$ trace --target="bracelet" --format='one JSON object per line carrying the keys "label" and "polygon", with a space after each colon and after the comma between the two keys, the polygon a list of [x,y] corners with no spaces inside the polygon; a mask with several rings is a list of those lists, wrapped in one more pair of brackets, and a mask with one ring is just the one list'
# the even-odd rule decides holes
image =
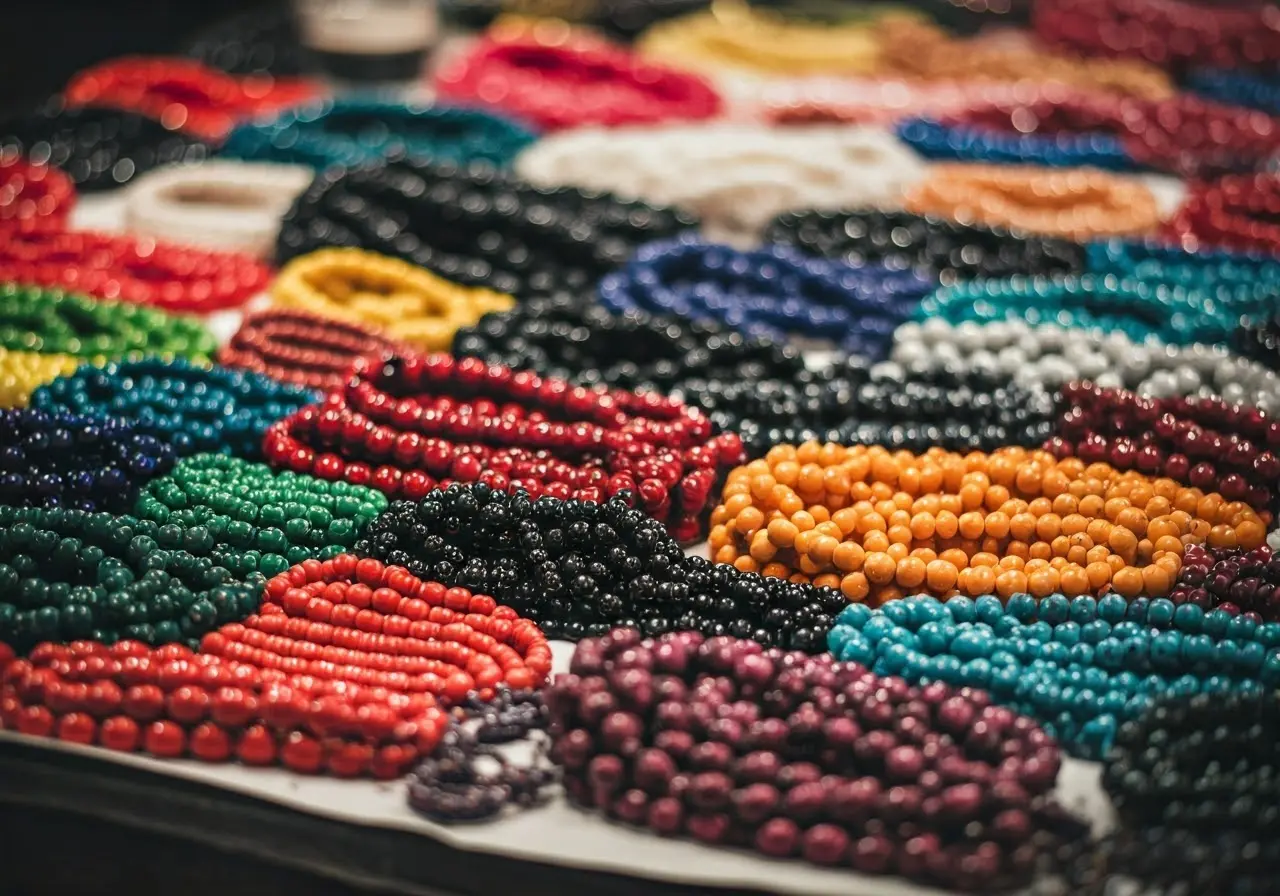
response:
{"label": "bracelet", "polygon": [[[1176,398],[1150,399],[1119,389],[1104,389],[1090,383],[1075,383],[1064,388],[1061,418],[1054,436],[1043,448],[1059,457],[1075,456],[1087,463],[1105,462],[1118,469],[1136,469],[1146,474],[1164,476],[1202,489],[1215,488],[1228,502],[1247,502],[1269,523],[1276,501],[1280,470],[1280,423],[1257,411],[1229,405],[1225,401]],[[1213,545],[1234,547],[1230,542]]]}
{"label": "bracelet", "polygon": [[147,305],[171,312],[203,314],[238,306],[263,289],[270,278],[269,268],[243,254],[212,252],[155,240],[45,227],[36,230],[10,233],[0,247],[0,282],[24,283],[47,288],[62,288],[104,299],[116,299]]}
{"label": "bracelet", "polygon": [[161,758],[191,757],[211,763],[236,758],[254,767],[279,763],[296,772],[393,779],[406,773],[421,753],[431,753],[448,727],[447,708],[465,702],[471,693],[488,700],[503,683],[516,690],[538,687],[549,677],[551,650],[537,628],[487,597],[417,579],[402,570],[345,553],[324,562],[309,560],[253,589],[252,601],[263,600],[253,615],[206,634],[196,651],[178,643],[152,649],[134,639],[108,647],[100,643],[42,644],[26,659],[9,661],[0,692],[4,726],[28,735],[51,737],[128,752],[140,750]]}
{"label": "bracelet", "polygon": [[764,458],[730,472],[721,503],[712,514],[710,544],[713,560],[779,577],[798,576],[817,585],[838,586],[850,600],[876,606],[920,590],[943,598],[958,593],[972,597],[995,594],[1002,599],[1027,592],[1040,599],[1060,590],[1071,598],[1110,587],[1127,599],[1169,595],[1187,542],[1255,549],[1265,540],[1266,526],[1247,504],[1224,501],[1221,495],[1097,463],[1013,447],[989,453],[952,454],[934,447],[920,456],[880,448],[807,442],[799,446],[776,446]]}
{"label": "bracelet", "polygon": [[20,156],[9,157],[0,154],[0,225],[19,224],[34,219],[40,219],[63,227],[76,202],[74,183],[61,171],[43,164],[36,164]]}
{"label": "bracelet", "polygon": [[138,113],[105,108],[67,108],[60,98],[47,103],[34,113],[8,121],[0,138],[0,146],[13,149],[20,155],[27,154],[37,147],[48,147],[48,165],[66,174],[80,191],[87,193],[115,189],[154,167],[170,164],[189,164],[203,161],[212,153],[209,144],[181,132],[168,129],[158,121]]}
{"label": "bracelet", "polygon": [[279,381],[298,385],[328,393],[342,386],[353,363],[359,357],[403,350],[402,346],[372,331],[359,326],[303,311],[276,309],[268,309],[245,316],[231,340],[218,351],[217,362],[224,367],[244,369],[265,375]]}
{"label": "bracelet", "polygon": [[1197,251],[1202,247],[1223,247],[1236,250],[1253,251],[1273,255],[1280,251],[1280,227],[1273,222],[1280,207],[1280,179],[1273,173],[1224,177],[1216,182],[1192,185],[1181,208],[1165,226],[1166,233],[1188,251]]}
{"label": "bracelet", "polygon": [[312,180],[312,172],[302,167],[214,160],[195,166],[170,167],[147,173],[130,189],[124,211],[126,230],[135,236],[157,238],[210,250],[238,252],[260,258],[271,256],[281,217]]}
{"label": "bracelet", "polygon": [[197,318],[173,315],[149,307],[126,302],[90,298],[56,290],[0,282],[0,348],[17,352],[34,352],[43,355],[66,355],[97,365],[133,355],[175,355],[197,360],[211,357],[217,345],[214,337]]}
{"label": "bracelet", "polygon": [[21,409],[0,411],[0,503],[13,506],[60,507],[84,511],[105,510],[117,512],[128,510],[139,487],[151,477],[166,474],[173,466],[175,458],[172,449],[145,432],[142,426],[118,419],[101,420],[70,414]]}
{"label": "bracelet", "polygon": [[292,10],[285,3],[270,3],[264,9],[244,13],[224,19],[200,32],[187,46],[183,54],[213,68],[235,75],[297,76],[305,73],[307,69]]}
{"label": "bracelet", "polygon": [[1280,116],[1280,82],[1275,77],[1229,69],[1206,68],[1193,71],[1186,82],[1189,89],[1212,100],[1230,106],[1241,106],[1260,110],[1272,116]]}
{"label": "bracelet", "polygon": [[440,278],[428,271],[400,260],[356,249],[322,249],[286,263],[270,289],[275,307],[307,311],[350,324],[366,324],[398,342],[430,351],[447,349],[458,327],[473,324],[484,314],[512,307],[512,298],[486,289],[463,287]]}
{"label": "bracelet", "polygon": [[102,368],[82,367],[72,376],[59,378],[32,393],[31,407],[49,412],[68,412],[101,418],[122,417],[135,421],[142,431],[171,446],[180,457],[205,452],[229,454],[252,459],[261,456],[262,436],[270,425],[319,397],[320,393],[281,383],[256,374],[197,365],[183,358],[168,360],[147,358],[111,363]]}
{"label": "bracelet", "polygon": [[[889,874],[975,893],[1022,889],[1032,881],[1038,849],[1051,850],[1068,817],[1049,796],[1061,766],[1060,747],[1032,720],[994,706],[986,692],[935,684],[919,687],[826,657],[792,658],[749,641],[680,632],[643,642],[635,630],[620,629],[577,646],[569,675],[560,676],[548,690],[554,760],[563,767],[563,784],[568,801],[664,836],[687,835],[704,844],[744,847],[774,859],[798,857],[816,865],[847,867],[864,874]],[[656,707],[651,713],[630,713],[635,694],[652,692]],[[653,657],[652,670],[627,668],[632,653]],[[808,700],[805,682],[821,689],[845,699]],[[590,706],[607,700],[615,712],[591,713]],[[903,724],[923,741],[894,737]],[[813,753],[797,753],[793,745],[802,738]]]}
{"label": "bracelet", "polygon": [[[1115,593],[1103,597],[1013,594],[1004,603],[990,596],[973,601],[958,596],[945,602],[923,595],[877,610],[855,605],[842,612],[829,639],[835,657],[916,683],[940,681],[954,688],[984,688],[993,702],[1043,723],[1046,733],[1077,757],[1096,760],[1107,756],[1119,732],[1162,697],[1178,694],[1204,694],[1223,701],[1233,694],[1256,695],[1280,682],[1280,659],[1275,650],[1280,624],[1262,626],[1219,610],[1206,614],[1193,607],[1176,608],[1169,600],[1140,598],[1130,601]],[[1071,684],[1084,674],[1089,685]]]}
{"label": "bracelet", "polygon": [[34,390],[58,377],[72,373],[82,363],[80,359],[64,354],[40,354],[35,352],[15,351],[0,347],[0,409],[25,408]]}
{"label": "bracelet", "polygon": [[523,300],[538,295],[563,295],[581,300],[607,272],[621,265],[643,242],[670,237],[697,226],[696,218],[682,210],[568,188],[548,189],[533,187],[488,168],[398,159],[385,166],[322,174],[283,218],[276,258],[282,263],[297,256],[335,245],[368,249],[405,260],[459,284],[485,287]]}
{"label": "bracelet", "polygon": [[713,437],[709,420],[679,402],[650,393],[597,392],[468,359],[456,362],[448,354],[388,356],[383,362],[359,359],[344,389],[272,426],[262,445],[271,466],[372,486],[392,497],[420,498],[433,488],[451,482],[478,481],[495,488],[524,488],[532,494],[597,502],[623,491],[635,493],[638,507],[665,524],[683,542],[697,541],[710,494],[722,470],[742,457],[741,441],[729,434]]}
{"label": "bracelet", "polygon": [[588,190],[605,190],[691,210],[701,218],[706,236],[738,243],[754,243],[763,227],[777,213],[796,208],[891,204],[899,202],[905,190],[925,177],[925,170],[917,158],[888,132],[875,128],[824,126],[800,129],[780,129],[757,124],[711,125],[572,130],[545,138],[519,156],[515,169],[519,176],[548,187],[569,184]]}
{"label": "bracelet", "polygon": [[298,164],[321,170],[334,166],[356,166],[398,155],[461,163],[481,161],[505,168],[517,153],[536,139],[532,132],[510,119],[477,109],[356,99],[329,100],[283,111],[273,119],[242,124],[231,133],[221,154],[244,159]]}
{"label": "bracelet", "polygon": [[1280,623],[1280,558],[1267,544],[1247,553],[1237,548],[1212,549],[1197,545],[1187,547],[1182,570],[1170,598],[1176,606],[1191,605],[1206,613],[1220,608],[1234,616],[1242,614],[1256,622]]}
{"label": "bracelet", "polygon": [[842,211],[809,210],[784,212],[775,217],[764,232],[764,242],[794,246],[806,253],[855,265],[882,264],[893,269],[913,268],[947,285],[961,280],[1002,278],[1015,275],[1046,276],[1081,273],[1084,268],[1084,248],[1074,242],[978,224],[959,224],[942,218],[873,208],[856,208]]}
{"label": "bracelet", "polygon": [[911,212],[949,217],[963,223],[980,223],[1084,241],[1110,236],[1139,236],[1153,233],[1161,221],[1156,200],[1149,188],[1141,183],[1090,169],[1047,172],[1039,168],[978,165],[939,164],[932,168],[928,177],[907,192],[904,206]]}
{"label": "bracelet", "polygon": [[181,460],[169,475],[149,481],[138,497],[132,513],[140,519],[151,520],[161,526],[179,526],[184,533],[184,543],[215,544],[208,556],[241,579],[256,572],[268,577],[284,573],[288,567],[312,558],[322,560],[352,549],[359,535],[387,506],[387,499],[378,491],[342,482],[329,482],[287,472],[276,474],[267,466],[217,454],[199,454]]}
{"label": "bracelet", "polygon": [[64,95],[68,106],[102,106],[138,112],[158,120],[167,128],[184,131],[204,140],[220,141],[228,135],[237,122],[314,99],[322,90],[317,83],[299,79],[276,79],[269,77],[235,77],[208,67],[198,62],[179,58],[134,56],[114,59],[81,71],[65,86]]}
{"label": "bracelet", "polygon": [[746,252],[686,238],[643,246],[625,267],[601,279],[598,296],[602,306],[620,315],[637,309],[692,319],[718,320],[747,334],[782,341],[793,335],[833,342],[845,352],[878,359],[884,356],[894,328],[913,314],[922,297],[933,289],[933,281],[913,271],[894,271],[882,266],[855,267],[842,263],[806,257],[779,245]]}
{"label": "bracelet", "polygon": [[[573,641],[600,636],[617,624],[656,636],[673,631],[702,631],[709,637],[731,634],[789,650],[821,652],[826,631],[847,602],[839,591],[761,577],[684,554],[677,542],[626,495],[616,495],[601,503],[581,503],[517,490],[512,493],[475,483],[434,491],[419,501],[396,501],[366,529],[356,549],[424,577],[442,576],[443,584],[474,580],[473,588],[535,620],[548,637]],[[520,544],[520,550],[504,549],[503,544]],[[475,537],[458,538],[459,531]]]}
{"label": "bracelet", "polygon": [[1050,44],[1092,55],[1139,58],[1168,69],[1180,69],[1191,66],[1213,66],[1225,68],[1260,67],[1280,60],[1280,36],[1276,31],[1273,13],[1265,4],[1220,5],[1174,0],[1049,0],[1035,4],[1031,21],[1037,36]]}
{"label": "bracelet", "polygon": [[623,47],[555,23],[544,32],[544,24],[521,22],[494,28],[459,57],[445,64],[434,76],[436,94],[447,100],[502,110],[542,131],[594,125],[611,126],[713,118],[721,111],[722,101],[710,84],[695,75],[642,60]]}

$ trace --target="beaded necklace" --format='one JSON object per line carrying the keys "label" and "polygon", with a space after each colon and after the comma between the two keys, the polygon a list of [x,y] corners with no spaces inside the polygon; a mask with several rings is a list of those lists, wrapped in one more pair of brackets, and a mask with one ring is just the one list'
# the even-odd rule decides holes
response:
{"label": "beaded necklace", "polygon": [[354,166],[401,154],[462,163],[481,161],[506,167],[520,150],[535,140],[534,134],[511,119],[476,109],[422,104],[403,104],[361,99],[342,99],[286,110],[273,120],[243,124],[233,131],[221,153],[244,159],[299,164],[322,170],[331,166]]}
{"label": "beaded necklace", "polygon": [[762,120],[774,126],[787,126],[842,123],[869,125],[892,125],[906,117],[946,115],[987,103],[1025,100],[1030,86],[975,80],[924,82],[914,79],[879,78],[872,79],[801,78],[752,83],[734,101],[748,117]]}
{"label": "beaded necklace", "polygon": [[1245,613],[1258,622],[1280,622],[1280,558],[1267,544],[1248,552],[1235,548],[1208,548],[1198,545],[1189,545],[1184,556],[1184,563],[1170,598],[1175,605],[1192,604],[1207,612],[1219,608],[1234,614]]}
{"label": "beaded necklace", "polygon": [[1108,752],[1121,725],[1145,712],[1158,697],[1206,694],[1221,698],[1233,693],[1256,696],[1280,683],[1280,623],[1262,624],[1220,609],[1206,613],[1191,604],[1176,607],[1169,600],[1140,598],[1128,601],[1114,593],[1100,598],[1014,594],[1005,599],[952,597],[944,603],[930,596],[909,597],[876,610],[854,604],[842,612],[827,641],[835,658],[863,664],[879,674],[900,676],[910,682],[940,681],[953,686],[988,689],[994,701],[1038,720],[1067,750],[1084,758],[1100,758]]}
{"label": "beaded necklace", "polygon": [[201,30],[191,41],[182,55],[196,59],[206,65],[234,75],[260,75],[293,76],[302,74],[308,67],[304,60],[293,12],[285,3],[272,2],[252,11],[220,20],[212,26]]}
{"label": "beaded necklace", "polygon": [[1259,252],[1274,255],[1280,247],[1280,226],[1275,223],[1277,212],[1280,208],[1280,178],[1273,174],[1257,174],[1248,176],[1225,177],[1217,181],[1192,186],[1183,205],[1164,229],[1170,236],[1191,252],[1202,246]]}
{"label": "beaded necklace", "polygon": [[283,384],[257,374],[196,365],[184,359],[165,360],[146,358],[109,364],[102,368],[82,367],[72,376],[59,378],[33,392],[31,407],[51,412],[64,410],[99,417],[123,417],[135,421],[141,430],[172,446],[179,457],[208,451],[250,458],[261,457],[263,435],[270,426],[320,395],[298,386]]}
{"label": "beaded necklace", "polygon": [[72,374],[80,364],[82,360],[66,354],[42,354],[33,352],[15,351],[0,347],[0,408],[22,408],[26,406],[33,390],[57,377]]}
{"label": "beaded necklace", "polygon": [[43,164],[36,164],[20,156],[0,155],[0,224],[7,225],[39,218],[63,226],[75,204],[76,196],[73,182],[61,171]]}
{"label": "beaded necklace", "polygon": [[1257,74],[1226,69],[1210,69],[1198,69],[1188,78],[1188,87],[1196,92],[1226,105],[1254,108],[1272,115],[1280,115],[1280,83],[1273,77],[1268,78]]}
{"label": "beaded necklace", "polygon": [[1267,318],[1251,323],[1246,323],[1237,332],[1232,341],[1245,356],[1256,361],[1267,368],[1268,372],[1280,374],[1280,310]]}
{"label": "beaded necklace", "polygon": [[514,303],[512,297],[484,289],[459,286],[404,261],[356,249],[322,249],[289,261],[271,286],[271,298],[276,307],[302,310],[351,324],[366,324],[399,343],[430,351],[447,349],[458,327],[473,324],[484,314],[509,308]]}
{"label": "beaded necklace", "polygon": [[649,393],[595,391],[469,359],[456,361],[448,355],[402,355],[358,360],[344,389],[272,426],[262,445],[267,461],[274,466],[369,485],[395,497],[420,498],[439,483],[478,481],[497,488],[523,488],[540,495],[597,502],[624,491],[633,493],[640,508],[668,526],[681,541],[694,541],[719,472],[742,458],[741,441],[731,435],[712,436],[711,421],[677,401]]}

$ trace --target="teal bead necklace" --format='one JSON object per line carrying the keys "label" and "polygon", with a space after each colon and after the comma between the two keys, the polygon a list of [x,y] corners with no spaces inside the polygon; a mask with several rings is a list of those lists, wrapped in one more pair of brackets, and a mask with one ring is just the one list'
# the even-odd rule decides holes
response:
{"label": "teal bead necklace", "polygon": [[210,557],[206,546],[189,537],[189,531],[127,516],[71,510],[0,506],[0,644],[7,644],[21,654],[42,641],[92,640],[108,644],[127,639],[155,645],[181,641],[194,647],[205,633],[256,611],[266,579],[256,572],[242,579]]}
{"label": "teal bead necklace", "polygon": [[1157,698],[1232,693],[1255,695],[1280,686],[1280,623],[1260,623],[1219,608],[1207,613],[1191,603],[1178,606],[1167,600],[1051,596],[1040,600],[1025,594],[1012,596],[1005,605],[995,597],[954,597],[944,603],[925,595],[890,602],[876,611],[857,603],[842,611],[828,637],[828,647],[838,660],[860,662],[878,675],[899,675],[911,683],[933,681],[988,690],[996,702],[1036,719],[1073,754],[1090,759],[1102,758],[1112,744],[1120,725],[1143,714]]}
{"label": "teal bead necklace", "polygon": [[323,559],[351,550],[367,525],[387,507],[387,497],[376,490],[340,481],[328,481],[291,472],[276,473],[266,466],[222,455],[200,454],[181,461],[169,475],[150,481],[136,502],[135,513],[139,518],[182,529],[185,539],[208,552],[215,561],[240,577],[258,573],[271,577],[308,558]]}

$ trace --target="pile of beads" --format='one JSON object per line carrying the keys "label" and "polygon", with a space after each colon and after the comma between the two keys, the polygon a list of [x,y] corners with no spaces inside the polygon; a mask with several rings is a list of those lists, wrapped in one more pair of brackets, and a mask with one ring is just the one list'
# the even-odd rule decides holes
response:
{"label": "pile of beads", "polygon": [[44,164],[35,164],[17,154],[0,153],[0,226],[23,223],[32,219],[42,219],[64,225],[76,201],[75,189],[71,180],[61,171]]}
{"label": "pile of beads", "polygon": [[698,224],[687,212],[570,188],[540,189],[485,168],[402,159],[383,166],[321,175],[283,220],[276,254],[281,262],[328,245],[371,249],[429,269],[454,282],[485,287],[523,299],[540,294],[562,294],[582,299],[603,275],[623,263],[640,243],[673,236]]}
{"label": "pile of beads", "polygon": [[271,287],[271,300],[276,307],[305,311],[354,325],[366,324],[397,342],[425,350],[447,350],[458,327],[474,324],[484,314],[512,307],[513,298],[482,288],[458,286],[408,262],[357,249],[331,248],[294,258],[282,269]]}
{"label": "pile of beads", "polygon": [[399,155],[465,163],[478,160],[506,167],[519,151],[535,140],[532,132],[510,120],[478,109],[343,98],[287,110],[274,119],[240,125],[230,136],[222,153],[244,159],[292,163],[322,170],[331,166],[353,166]]}
{"label": "pile of beads", "polygon": [[487,597],[417,579],[404,570],[348,555],[296,565],[255,590],[264,600],[255,614],[204,636],[196,652],[178,643],[152,649],[131,639],[109,647],[89,641],[39,645],[28,658],[9,662],[0,682],[0,715],[6,728],[129,752],[140,750],[162,758],[191,757],[212,763],[235,758],[249,765],[281,764],[296,772],[393,779],[405,773],[422,754],[430,754],[449,726],[446,710],[476,692],[483,700],[504,682],[515,690],[540,686],[550,673],[551,651],[537,627]]}
{"label": "pile of beads", "polygon": [[[1245,501],[1269,519],[1280,484],[1280,423],[1258,412],[1214,400],[1144,398],[1124,390],[1102,388],[1090,383],[1073,383],[1063,390],[1062,419],[1045,448],[1058,456],[1076,456],[1086,463],[1105,462],[1119,469],[1136,469],[1146,474],[1164,476],[1203,489],[1216,489],[1228,502]],[[1214,547],[1231,547],[1230,541],[1215,540]]]}
{"label": "pile of beads", "polygon": [[252,11],[230,17],[202,30],[191,41],[182,55],[196,59],[208,66],[236,75],[261,75],[290,76],[302,74],[306,68],[293,12],[286,3],[267,3]]}
{"label": "pile of beads", "polygon": [[1043,722],[1046,730],[1073,754],[1093,760],[1105,755],[1123,722],[1136,718],[1162,696],[1204,693],[1220,697],[1232,693],[1257,694],[1280,683],[1280,623],[1265,624],[1218,609],[1207,613],[1190,603],[1177,607],[1167,599],[1049,595],[1037,596],[1016,592],[1003,599],[954,597],[944,602],[926,594],[893,602],[877,610],[854,604],[841,613],[827,643],[838,660],[862,663],[881,675],[899,675],[911,682],[939,681],[956,687],[973,687],[988,690],[994,702]]}
{"label": "pile of beads", "polygon": [[562,766],[565,791],[570,801],[666,836],[688,835],[706,844],[741,846],[774,858],[801,857],[814,864],[850,867],[865,874],[895,874],[922,882],[986,894],[1027,885],[1034,871],[1037,852],[1061,815],[1048,796],[1061,766],[1060,748],[1034,721],[993,705],[985,693],[935,684],[915,689],[900,678],[879,677],[856,663],[837,663],[830,656],[800,657],[753,642],[681,632],[646,641],[632,628],[579,644],[567,675],[557,678],[547,694],[553,737],[551,757]]}
{"label": "pile of beads", "polygon": [[960,224],[944,219],[870,207],[838,211],[789,211],[777,216],[765,231],[764,242],[793,245],[805,252],[858,265],[878,263],[894,269],[913,268],[937,278],[944,284],[976,278],[1000,278],[1020,274],[1039,276],[1081,273],[1084,262],[1084,250],[1076,243],[1062,239],[1024,234],[1003,228],[974,224]]}
{"label": "pile of beads", "polygon": [[1280,374],[1230,352],[1225,346],[1214,344],[1170,345],[1151,339],[1137,343],[1122,332],[1076,329],[1045,321],[1033,327],[1024,320],[966,321],[956,325],[934,316],[921,323],[905,323],[896,330],[889,359],[909,371],[980,372],[1032,388],[1056,389],[1083,379],[1105,388],[1127,388],[1144,397],[1161,398],[1188,396],[1223,399],[1228,403],[1257,409],[1269,415],[1280,414]]}
{"label": "pile of beads", "polygon": [[1274,77],[1268,78],[1251,73],[1222,69],[1202,69],[1192,73],[1188,80],[1189,88],[1218,102],[1228,105],[1258,109],[1272,115],[1280,115],[1280,85]]}
{"label": "pile of beads", "polygon": [[680,541],[697,541],[712,491],[724,469],[743,459],[742,442],[731,434],[713,436],[711,421],[677,401],[649,393],[591,390],[470,359],[454,360],[451,356],[406,354],[358,360],[344,389],[272,426],[262,444],[267,463],[324,478],[371,485],[393,497],[419,499],[437,485],[478,481],[497,488],[523,488],[536,495],[596,502],[624,491],[634,493],[639,508],[665,524]]}
{"label": "pile of beads", "polygon": [[1280,622],[1280,557],[1268,546],[1264,545],[1251,551],[1243,551],[1237,548],[1209,548],[1199,545],[1189,545],[1184,555],[1183,565],[1170,598],[1175,605],[1192,604],[1207,612],[1218,607],[1234,614],[1245,613],[1260,622]]}
{"label": "pile of beads", "polygon": [[130,189],[124,211],[126,230],[134,235],[157,238],[215,250],[241,252],[260,258],[272,255],[280,218],[312,180],[312,172],[299,166],[247,163],[218,159],[195,166],[173,166],[146,174]]}
{"label": "pile of beads", "polygon": [[1225,177],[1217,181],[1192,185],[1183,204],[1165,228],[1167,234],[1189,250],[1218,246],[1236,250],[1255,251],[1275,255],[1280,249],[1280,227],[1275,220],[1280,207],[1280,177],[1274,174],[1256,174]]}
{"label": "pile of beads", "polygon": [[98,363],[134,355],[175,355],[198,359],[212,355],[216,348],[215,338],[196,318],[173,315],[134,303],[90,298],[56,290],[0,282],[0,348],[50,355],[60,354],[82,358]]}
{"label": "pile of beads", "polygon": [[711,520],[710,546],[713,560],[840,588],[850,600],[877,604],[918,591],[939,595],[1012,595],[1028,591],[1039,598],[1060,591],[1075,596],[1111,588],[1126,598],[1169,594],[1188,542],[1253,549],[1264,543],[1265,526],[1248,505],[1176,483],[1073,458],[1058,460],[1049,453],[1010,447],[987,453],[952,454],[935,447],[918,456],[902,451],[809,442],[797,446],[777,445],[764,458],[732,471]]}
{"label": "pile of beads", "polygon": [[101,106],[139,112],[160,121],[166,128],[185,131],[205,140],[219,141],[225,138],[237,122],[313,99],[320,93],[319,85],[301,79],[287,80],[259,76],[235,77],[192,60],[160,57],[121,57],[81,71],[66,86],[63,95],[69,106]]}
{"label": "pile of beads", "polygon": [[330,392],[342,386],[355,359],[368,354],[380,354],[402,350],[401,346],[385,337],[359,326],[298,310],[269,309],[246,316],[230,341],[219,349],[216,361],[224,367],[251,370],[276,380],[326,392]]}
{"label": "pile of beads", "polygon": [[81,367],[74,375],[57,379],[33,392],[30,406],[47,412],[64,411],[103,418],[122,417],[133,421],[143,431],[172,446],[179,456],[205,452],[226,453],[248,458],[260,457],[263,436],[269,426],[318,397],[318,393],[252,373],[198,365],[182,358],[171,360],[147,358],[110,364],[103,368]]}
{"label": "pile of beads", "polygon": [[598,504],[543,496],[535,500],[525,491],[509,492],[476,484],[433,491],[419,502],[397,501],[366,529],[355,551],[406,567],[416,575],[489,594],[537,622],[548,637],[571,640],[601,635],[617,624],[632,627],[654,636],[677,630],[695,630],[709,636],[730,634],[805,652],[821,651],[826,630],[847,601],[837,590],[766,578],[685,554],[659,523],[635,508],[626,494]]}
{"label": "pile of beads", "polygon": [[67,108],[60,98],[48,102],[34,113],[7,121],[0,128],[0,145],[31,157],[38,157],[67,174],[82,193],[114,189],[131,181],[134,177],[159,165],[200,162],[212,154],[209,145],[189,135],[169,129],[156,120],[134,112],[100,108]]}
{"label": "pile of beads", "polygon": [[1031,167],[941,164],[933,167],[925,180],[907,192],[904,206],[912,212],[949,217],[963,223],[980,223],[1084,241],[1109,236],[1139,236],[1153,233],[1161,221],[1155,197],[1146,185],[1094,170],[1047,171]]}
{"label": "pile of beads", "polygon": [[139,487],[152,477],[164,475],[174,466],[175,457],[172,448],[144,432],[142,428],[126,420],[111,418],[103,420],[64,413],[47,413],[32,409],[0,410],[0,503],[8,505],[119,511],[129,509]]}
{"label": "pile of beads", "polygon": [[36,231],[9,233],[0,245],[0,282],[5,281],[68,289],[100,298],[115,299],[155,306],[167,311],[204,314],[242,304],[266,285],[270,278],[270,269],[247,255],[215,252],[144,238],[103,234],[94,232],[41,229]]}
{"label": "pile of beads", "polygon": [[753,336],[782,340],[795,335],[834,343],[846,352],[879,359],[887,352],[894,328],[914,313],[922,297],[932,290],[934,281],[912,270],[896,271],[877,265],[857,267],[842,262],[806,257],[784,246],[771,246],[744,252],[685,236],[673,241],[652,243],[641,247],[623,269],[606,276],[599,284],[599,302],[616,313],[642,310],[694,319],[716,319]]}
{"label": "pile of beads", "polygon": [[837,125],[785,129],[750,123],[728,123],[714,125],[576,129],[538,141],[518,157],[515,172],[535,183],[550,186],[569,184],[585,189],[605,190],[689,209],[700,217],[707,238],[752,243],[772,216],[787,209],[892,204],[899,202],[904,191],[925,176],[919,160],[887,131],[877,128]]}
{"label": "pile of beads", "polygon": [[21,408],[26,406],[33,391],[40,386],[60,376],[72,374],[82,361],[68,354],[42,354],[34,352],[13,351],[0,346],[0,409]]}
{"label": "pile of beads", "polygon": [[196,643],[201,636],[223,623],[240,620],[257,609],[264,579],[258,574],[238,581],[231,571],[214,563],[197,542],[185,540],[183,530],[128,516],[58,508],[16,508],[0,504],[0,581],[0,642],[23,654],[42,641],[64,642],[85,639],[108,644],[129,639],[147,644]]}
{"label": "pile of beads", "polygon": [[582,32],[573,32],[561,24],[514,22],[504,27],[495,27],[459,57],[444,64],[434,77],[435,90],[444,99],[502,110],[545,131],[593,124],[610,126],[713,118],[721,109],[721,99],[707,82],[692,74],[643,61],[626,49]]}
{"label": "pile of beads", "polygon": [[286,471],[277,475],[269,467],[218,454],[201,454],[182,460],[170,475],[149,481],[132,510],[137,517],[182,528],[184,543],[217,545],[210,551],[214,561],[241,577],[256,571],[271,576],[311,557],[322,559],[352,548],[362,530],[388,505],[381,492],[343,482],[328,482]]}

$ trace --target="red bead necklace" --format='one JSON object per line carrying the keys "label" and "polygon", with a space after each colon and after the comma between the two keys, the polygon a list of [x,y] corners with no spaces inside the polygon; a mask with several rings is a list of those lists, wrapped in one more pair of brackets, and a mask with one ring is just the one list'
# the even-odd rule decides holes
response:
{"label": "red bead necklace", "polygon": [[66,102],[72,106],[104,106],[140,112],[158,120],[168,128],[216,141],[225,138],[236,124],[254,117],[300,104],[322,95],[323,90],[317,83],[302,79],[275,79],[269,76],[235,77],[192,60],[162,57],[124,57],[86,69],[73,78],[64,91]]}
{"label": "red bead necklace", "polygon": [[73,182],[59,169],[31,162],[19,156],[7,157],[0,155],[0,225],[38,220],[59,227],[63,226],[76,201],[76,195]]}
{"label": "red bead necklace", "polygon": [[64,288],[100,298],[117,299],[160,307],[166,311],[203,314],[239,305],[265,288],[271,277],[270,269],[249,255],[207,251],[140,238],[81,231],[63,231],[51,224],[8,233],[0,245],[0,280],[40,286]]}
{"label": "red bead necklace", "polygon": [[190,756],[214,763],[236,757],[250,765],[282,764],[297,772],[390,778],[403,774],[419,755],[431,752],[448,726],[446,710],[474,694],[486,701],[503,682],[515,689],[540,687],[551,669],[551,650],[537,626],[486,596],[418,579],[404,569],[346,554],[324,561],[308,560],[269,580],[259,613],[206,635],[198,652],[177,644],[154,648],[129,640],[110,646],[88,641],[38,645],[27,659],[16,659],[0,644],[0,719],[6,729],[129,752],[140,750],[164,758]]}
{"label": "red bead necklace", "polygon": [[300,311],[270,309],[246,316],[237,332],[218,354],[218,362],[224,366],[253,370],[283,382],[295,383],[328,392],[340,388],[346,380],[352,365],[358,357],[406,350],[387,338],[358,326]]}
{"label": "red bead necklace", "polygon": [[1273,174],[1255,174],[1224,177],[1216,181],[1192,186],[1182,206],[1166,226],[1168,234],[1190,252],[1201,246],[1280,253],[1280,186],[1280,178]]}
{"label": "red bead necklace", "polygon": [[434,488],[454,482],[480,482],[497,489],[524,488],[532,495],[599,502],[624,491],[632,492],[639,508],[662,522],[682,541],[696,540],[713,489],[722,472],[746,459],[740,439],[734,434],[713,435],[710,420],[676,400],[651,393],[593,390],[468,358],[405,353],[380,360],[358,359],[346,386],[319,405],[308,406],[268,430],[263,445],[267,462],[275,467],[372,486],[393,497],[417,500]]}

